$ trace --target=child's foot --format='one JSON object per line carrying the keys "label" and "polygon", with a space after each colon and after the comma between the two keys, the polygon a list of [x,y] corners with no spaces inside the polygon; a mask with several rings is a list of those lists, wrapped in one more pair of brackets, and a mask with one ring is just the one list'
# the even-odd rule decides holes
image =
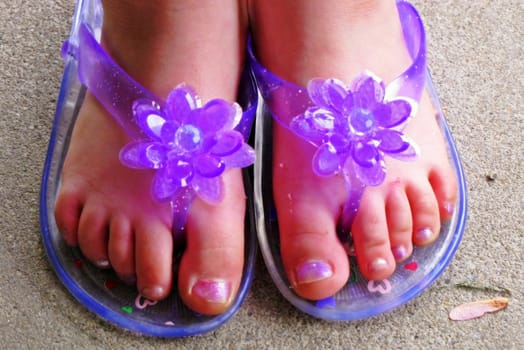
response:
{"label": "child's foot", "polygon": [[[124,167],[118,160],[119,150],[131,140],[93,97],[88,94],[80,112],[63,169],[62,182],[55,209],[56,221],[66,241],[72,245],[78,245],[85,256],[100,268],[113,268],[123,281],[136,286],[144,297],[155,300],[164,299],[171,290],[174,276],[173,265],[172,213],[169,204],[157,204],[150,196],[152,173],[145,170],[135,170]],[[222,98],[229,101],[235,100],[243,56],[244,25],[236,0],[226,1],[159,1],[122,3],[106,1],[104,5],[105,17],[103,33],[103,45],[112,57],[134,78],[161,98],[165,98],[172,88],[182,82],[191,84],[204,101],[214,98]],[[240,284],[243,266],[245,197],[240,171],[236,170],[224,173],[225,197],[219,205],[211,206],[198,199],[194,201],[187,223],[187,248],[183,255],[178,273],[179,294],[188,306],[199,313],[216,314],[225,311],[234,299]]]}
{"label": "child's foot", "polygon": [[[252,3],[250,9],[254,24],[254,36],[258,56],[263,65],[284,79],[305,86],[310,78],[337,78],[349,85],[356,76],[366,69],[372,71],[387,83],[394,79],[411,64],[405,48],[395,0],[326,1],[320,0],[297,2],[290,0],[275,0]],[[386,158],[387,176],[383,184],[377,187],[369,187],[365,190],[358,212],[351,228],[360,271],[368,279],[378,280],[386,278],[394,272],[396,262],[409,258],[414,245],[422,246],[430,244],[437,238],[441,222],[450,218],[457,195],[457,186],[454,174],[448,160],[446,147],[435,119],[435,112],[426,93],[420,102],[419,111],[404,131],[420,146],[421,154],[416,162],[408,163]],[[336,234],[336,228],[346,196],[345,185],[341,176],[318,177],[311,170],[311,160],[315,150],[312,146],[275,123],[273,158],[274,195],[279,221],[282,257],[288,277],[297,293],[306,299],[321,299],[333,295],[347,282],[349,275],[348,257]]]}

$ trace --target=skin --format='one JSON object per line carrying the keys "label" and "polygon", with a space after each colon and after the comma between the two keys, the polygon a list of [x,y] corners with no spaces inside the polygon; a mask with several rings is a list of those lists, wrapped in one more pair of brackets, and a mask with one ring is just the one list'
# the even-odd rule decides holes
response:
{"label": "skin", "polygon": [[[216,97],[234,101],[242,62],[248,13],[258,56],[262,63],[283,78],[304,85],[313,77],[336,77],[347,82],[367,67],[388,82],[410,64],[403,45],[394,2],[389,0],[309,1],[273,0],[253,1],[248,4],[233,0],[191,0],[142,2],[106,0],[102,44],[109,53],[128,73],[158,96],[165,98],[172,88],[182,82],[191,84],[205,101]],[[119,164],[118,152],[130,140],[92,96],[87,95],[78,118],[63,169],[62,182],[55,209],[56,221],[67,243],[79,246],[85,256],[102,268],[113,268],[123,281],[135,285],[146,298],[158,300],[167,297],[173,283],[172,260],[174,245],[171,234],[171,213],[168,205],[156,203],[150,197],[151,172],[128,169]],[[352,227],[360,270],[369,279],[384,279],[394,271],[395,263],[392,248],[404,247],[407,259],[414,245],[432,244],[439,230],[441,221],[450,217],[449,207],[456,201],[457,186],[429,100],[424,95],[417,115],[405,130],[420,146],[422,155],[417,162],[409,164],[387,159],[388,177],[381,186],[366,189],[356,218]],[[290,281],[298,294],[309,299],[325,298],[337,292],[349,278],[348,258],[336,236],[335,226],[345,199],[343,180],[339,177],[319,178],[309,171],[314,149],[278,126],[274,134],[274,164],[284,164],[273,169],[276,184],[274,193],[280,222],[282,255]],[[187,222],[188,240],[178,273],[178,292],[189,307],[202,314],[219,314],[227,309],[237,293],[243,266],[245,195],[239,170],[224,173],[226,196],[218,206],[211,206],[197,199],[193,205]],[[197,281],[220,281],[230,286],[223,301],[210,301],[192,290]],[[331,266],[332,274],[322,279],[304,281],[297,277],[297,271],[303,263],[321,260]],[[434,233],[421,239],[416,232],[428,227]],[[292,193],[294,200],[289,202],[287,193]]]}
{"label": "skin", "polygon": [[[282,78],[306,87],[308,79],[335,77],[349,84],[353,78],[366,69],[381,77],[386,83],[394,79],[411,64],[405,48],[395,2],[390,0],[342,1],[334,2],[319,0],[304,1],[300,7],[292,0],[268,0],[251,2],[252,24],[258,57],[263,64]],[[437,238],[441,221],[449,219],[457,194],[457,184],[447,157],[446,148],[435,119],[435,111],[424,93],[418,113],[405,130],[417,143],[422,151],[417,162],[407,163],[387,158],[387,178],[379,187],[369,187],[364,191],[359,210],[351,227],[360,271],[367,279],[379,280],[389,277],[393,272],[397,262],[408,258],[415,244],[421,246],[430,244]],[[336,235],[336,227],[346,196],[345,186],[341,175],[322,179],[310,171],[314,148],[276,123],[273,144],[274,154],[273,163],[274,195],[281,235],[281,252],[288,277],[296,293],[307,299],[322,299],[335,294],[348,281],[349,271],[347,255]],[[322,262],[331,267],[331,275],[312,278],[299,278],[301,266],[309,262]],[[399,247],[405,251],[404,257],[398,254]],[[420,231],[430,233],[420,236]]]}

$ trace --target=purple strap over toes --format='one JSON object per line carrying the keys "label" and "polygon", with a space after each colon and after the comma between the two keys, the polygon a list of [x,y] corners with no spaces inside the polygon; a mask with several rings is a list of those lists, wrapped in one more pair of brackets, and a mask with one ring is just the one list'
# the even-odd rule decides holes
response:
{"label": "purple strap over toes", "polygon": [[229,168],[244,168],[254,163],[255,152],[246,142],[257,105],[249,105],[244,114],[238,103],[230,103],[220,99],[211,100],[204,105],[194,90],[186,84],[181,84],[174,88],[165,101],[159,98],[143,87],[120,68],[105,52],[86,25],[82,24],[79,31],[79,43],[77,48],[66,42],[63,52],[77,58],[79,79],[124,129],[133,140],[120,151],[120,159],[123,164],[131,168],[156,170],[151,189],[152,195],[157,201],[170,202],[173,210],[173,232],[178,235],[183,231],[190,207],[196,196],[211,204],[220,203],[224,193],[221,175]]}
{"label": "purple strap over toes", "polygon": [[365,186],[379,186],[386,178],[386,168],[384,160],[385,155],[408,162],[417,158],[418,149],[414,142],[402,132],[410,119],[416,114],[420,98],[425,85],[426,69],[426,51],[425,34],[421,18],[413,6],[407,2],[398,1],[397,6],[402,25],[405,42],[412,59],[412,65],[397,78],[386,85],[381,79],[366,71],[356,78],[349,87],[337,79],[311,79],[306,89],[284,80],[274,74],[260,64],[255,57],[251,43],[249,49],[251,64],[260,91],[274,118],[283,126],[290,129],[298,136],[317,148],[312,160],[312,169],[319,177],[343,174],[348,192],[341,223],[345,229],[349,228],[358,209]]}

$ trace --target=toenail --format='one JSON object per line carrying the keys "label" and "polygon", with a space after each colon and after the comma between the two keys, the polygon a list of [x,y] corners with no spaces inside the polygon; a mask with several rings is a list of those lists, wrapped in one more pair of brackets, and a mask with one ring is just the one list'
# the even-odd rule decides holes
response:
{"label": "toenail", "polygon": [[97,260],[99,261],[95,261],[95,265],[100,268],[109,268],[110,266],[110,262],[107,260]]}
{"label": "toenail", "polygon": [[455,209],[455,205],[452,203],[447,203],[443,205],[444,210],[450,215],[452,215],[453,214]]}
{"label": "toenail", "polygon": [[403,246],[392,247],[392,253],[394,257],[397,261],[400,261],[406,258],[407,256],[407,249]]}
{"label": "toenail", "polygon": [[422,228],[416,232],[415,237],[414,237],[416,242],[420,244],[425,244],[431,242],[431,241],[433,238],[433,231],[429,228]]}
{"label": "toenail", "polygon": [[157,299],[161,299],[164,295],[164,288],[163,288],[159,286],[156,286],[152,287],[147,287],[142,289],[141,292],[142,296],[146,297],[147,298],[157,300]]}
{"label": "toenail", "polygon": [[193,293],[209,302],[216,303],[225,303],[229,300],[231,292],[231,288],[230,284],[224,281],[208,280],[200,280],[195,283],[191,291]]}
{"label": "toenail", "polygon": [[372,272],[380,272],[385,270],[389,268],[389,264],[386,259],[380,258],[378,258],[374,260],[369,264],[369,271]]}
{"label": "toenail", "polygon": [[296,270],[296,280],[298,284],[309,283],[322,280],[330,277],[334,274],[330,264],[323,261],[310,261],[302,264]]}

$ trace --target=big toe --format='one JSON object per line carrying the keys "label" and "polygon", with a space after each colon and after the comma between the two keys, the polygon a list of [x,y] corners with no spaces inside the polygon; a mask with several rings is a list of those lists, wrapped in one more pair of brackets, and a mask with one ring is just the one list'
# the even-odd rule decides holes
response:
{"label": "big toe", "polygon": [[281,253],[288,278],[295,292],[303,298],[314,300],[324,299],[335,294],[345,285],[349,277],[349,265],[347,253],[336,235],[334,215],[328,210],[322,210],[322,206],[318,205],[312,206],[307,203],[316,203],[309,201],[297,201],[297,205],[293,205],[293,210],[279,210],[279,220],[281,236]]}
{"label": "big toe", "polygon": [[[242,188],[237,184],[228,187],[226,197],[220,205],[212,206],[197,199],[193,204],[187,226],[187,245],[180,263],[178,279],[178,287],[180,295],[185,304],[195,311],[204,314],[213,315],[222,313],[228,309],[236,297],[241,282],[244,260],[244,226],[245,198]],[[228,181],[236,175],[228,176]]]}

